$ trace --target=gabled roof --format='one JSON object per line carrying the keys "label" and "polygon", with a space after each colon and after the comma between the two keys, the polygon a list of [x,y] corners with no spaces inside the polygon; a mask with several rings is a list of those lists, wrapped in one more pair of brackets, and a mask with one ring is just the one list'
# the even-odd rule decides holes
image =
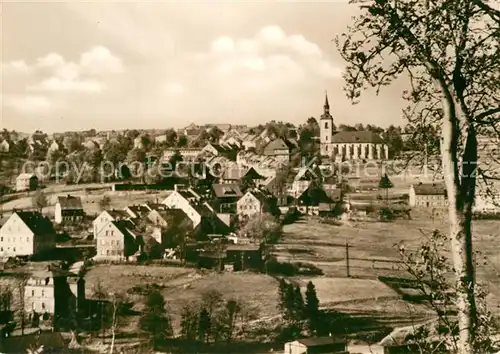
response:
{"label": "gabled roof", "polygon": [[212,186],[214,193],[217,198],[232,197],[240,197],[243,195],[242,193],[239,185],[235,183],[230,183],[228,184],[213,184]]}
{"label": "gabled roof", "polygon": [[346,341],[345,340],[331,337],[318,337],[316,338],[308,338],[298,339],[297,341],[302,344],[308,347],[323,346],[331,344],[337,344],[346,343]]}
{"label": "gabled roof", "polygon": [[35,174],[33,173],[23,173],[19,174],[16,178],[16,180],[29,179],[33,178],[37,178]]}
{"label": "gabled roof", "polygon": [[110,222],[125,236],[129,236],[135,239],[139,232],[136,227],[136,224],[129,220],[116,220]]}
{"label": "gabled roof", "polygon": [[59,203],[61,207],[61,210],[82,210],[83,208],[82,202],[80,197],[76,196],[67,195],[66,197],[60,196],[57,197],[57,203]]}
{"label": "gabled roof", "polygon": [[264,151],[265,154],[274,154],[274,151],[277,150],[289,150],[289,146],[287,145],[283,139],[278,138],[270,142],[265,146]]}
{"label": "gabled roof", "polygon": [[109,215],[115,219],[125,219],[130,218],[130,215],[124,210],[118,210],[113,209],[109,210],[106,210],[106,211]]}
{"label": "gabled roof", "polygon": [[445,187],[443,183],[419,183],[421,184],[413,185],[413,187],[416,195],[446,195],[446,191]]}
{"label": "gabled roof", "polygon": [[255,190],[247,191],[248,192],[244,195],[248,195],[249,194],[253,196],[259,200],[262,204],[268,203],[271,197],[270,195],[258,189],[253,189]]}
{"label": "gabled roof", "polygon": [[15,215],[16,213],[26,225],[33,233],[38,235],[43,234],[56,234],[56,232],[51,221],[38,212],[32,211],[15,211]]}
{"label": "gabled roof", "polygon": [[331,142],[334,143],[372,143],[379,144],[384,143],[383,139],[377,134],[373,132],[369,131],[341,131],[333,135]]}
{"label": "gabled roof", "polygon": [[126,208],[136,215],[140,217],[146,214],[150,211],[149,208],[143,205],[131,205]]}

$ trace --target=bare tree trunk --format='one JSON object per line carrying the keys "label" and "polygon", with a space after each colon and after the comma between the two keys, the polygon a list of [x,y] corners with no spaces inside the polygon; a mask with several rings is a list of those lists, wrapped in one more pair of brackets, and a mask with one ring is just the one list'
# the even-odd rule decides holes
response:
{"label": "bare tree trunk", "polygon": [[[472,241],[471,222],[472,216],[470,212],[474,195],[464,195],[463,183],[466,183],[460,174],[458,145],[461,131],[453,103],[448,100],[443,100],[444,115],[442,127],[442,144],[441,148],[444,177],[448,199],[449,225],[452,258],[456,279],[456,303],[458,315],[459,339],[459,354],[473,354],[475,318],[474,279],[474,268],[472,260]],[[471,147],[467,142],[463,156],[466,156]],[[475,177],[472,182],[475,184]]]}

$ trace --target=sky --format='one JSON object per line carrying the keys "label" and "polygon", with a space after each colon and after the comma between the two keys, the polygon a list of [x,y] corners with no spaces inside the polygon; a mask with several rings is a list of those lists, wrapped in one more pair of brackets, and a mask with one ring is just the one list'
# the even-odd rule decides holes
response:
{"label": "sky", "polygon": [[344,66],[332,39],[347,29],[358,9],[342,1],[324,2],[244,2],[240,1],[214,2],[204,1],[166,2],[35,2],[4,2],[1,6],[2,36],[1,127],[30,133],[37,129],[50,133],[69,130],[152,129],[179,128],[191,124],[222,123],[256,125],[272,120],[302,124],[311,116],[319,118],[323,110],[324,96],[328,92],[331,113],[337,124],[403,124],[401,117],[401,84],[386,87],[377,97],[372,90],[361,96],[361,103],[353,106],[342,90],[344,83],[341,76]]}

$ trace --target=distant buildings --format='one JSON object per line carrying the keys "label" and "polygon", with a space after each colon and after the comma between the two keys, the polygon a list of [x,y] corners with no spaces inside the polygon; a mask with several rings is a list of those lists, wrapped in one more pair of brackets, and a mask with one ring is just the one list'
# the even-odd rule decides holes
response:
{"label": "distant buildings", "polygon": [[38,186],[38,178],[35,174],[31,173],[22,173],[16,177],[16,191],[27,191],[34,190],[39,187]]}
{"label": "distant buildings", "polygon": [[28,211],[15,211],[0,229],[0,254],[6,257],[23,256],[29,256],[41,254],[51,250],[55,248],[55,239],[56,233],[50,220],[42,215],[38,212]]}

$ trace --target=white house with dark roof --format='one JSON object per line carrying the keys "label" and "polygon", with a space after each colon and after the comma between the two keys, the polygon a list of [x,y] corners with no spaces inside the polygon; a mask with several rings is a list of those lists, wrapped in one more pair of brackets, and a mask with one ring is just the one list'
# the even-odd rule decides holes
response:
{"label": "white house with dark roof", "polygon": [[421,183],[414,185],[410,185],[409,196],[409,207],[434,208],[445,208],[448,206],[448,202],[446,190],[444,184],[440,182],[433,183]]}
{"label": "white house with dark roof", "polygon": [[330,157],[338,161],[361,160],[385,160],[389,159],[388,147],[383,140],[380,135],[370,131],[346,131],[336,132],[333,130],[334,124],[334,120],[329,110],[330,108],[327,95],[325,97],[324,111],[320,119],[320,149],[321,155]]}
{"label": "white house with dark roof", "polygon": [[38,186],[38,177],[33,173],[20,173],[16,178],[16,191],[27,191],[36,189]]}
{"label": "white house with dark roof", "polygon": [[168,207],[174,209],[179,209],[183,210],[186,214],[193,222],[193,227],[197,227],[201,221],[202,215],[202,211],[207,207],[201,201],[201,197],[195,192],[191,189],[183,189],[179,186],[175,185],[175,189],[162,203]]}
{"label": "white house with dark roof", "polygon": [[72,196],[68,194],[67,196],[58,196],[55,206],[55,221],[57,224],[68,223],[74,223],[81,222],[85,215],[82,202],[81,197],[77,196]]}
{"label": "white house with dark roof", "polygon": [[20,256],[28,256],[46,252],[55,248],[55,239],[56,233],[50,220],[38,212],[30,211],[15,211],[0,229],[0,255],[7,257]]}
{"label": "white house with dark roof", "polygon": [[109,210],[105,210],[100,213],[93,221],[93,231],[94,239],[96,238],[99,231],[106,226],[109,222],[113,221],[122,220],[130,220],[132,219],[129,213],[125,210],[117,210],[111,209]]}
{"label": "white house with dark roof", "polygon": [[117,260],[124,260],[136,254],[140,247],[143,241],[141,233],[137,229],[135,224],[129,220],[118,220],[107,223],[103,228],[99,230],[96,236],[96,258],[100,259]]}

